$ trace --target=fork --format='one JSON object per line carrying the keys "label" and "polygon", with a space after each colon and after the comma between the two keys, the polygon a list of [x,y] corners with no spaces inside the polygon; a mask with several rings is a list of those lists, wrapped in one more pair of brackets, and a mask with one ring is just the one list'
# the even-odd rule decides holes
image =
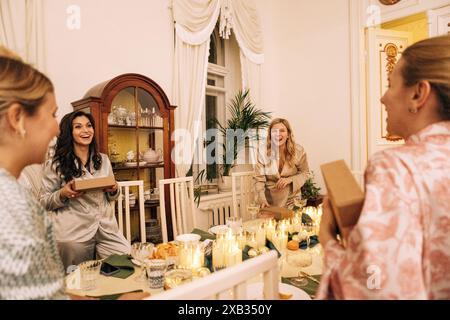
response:
{"label": "fork", "polygon": [[316,279],[307,273],[303,271],[299,271],[300,274],[305,277],[318,284],[320,284],[320,282]]}

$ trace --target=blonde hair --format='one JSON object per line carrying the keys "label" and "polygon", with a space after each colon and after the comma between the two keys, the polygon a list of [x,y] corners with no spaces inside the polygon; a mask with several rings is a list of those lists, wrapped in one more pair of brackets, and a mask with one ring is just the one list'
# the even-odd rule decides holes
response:
{"label": "blonde hair", "polygon": [[271,147],[271,131],[273,127],[277,124],[282,124],[286,127],[288,134],[286,142],[285,154],[285,158],[287,162],[288,162],[290,166],[294,166],[295,164],[294,162],[295,158],[296,148],[296,144],[293,133],[292,134],[292,129],[289,123],[286,119],[278,118],[277,118],[273,120],[272,121],[269,126],[269,130],[267,138],[267,155],[270,156],[272,151]]}
{"label": "blonde hair", "polygon": [[29,115],[33,115],[42,103],[47,93],[53,92],[54,88],[52,83],[48,77],[30,65],[22,61],[20,57],[5,47],[0,46],[0,115],[10,107],[14,103],[19,103]]}
{"label": "blonde hair", "polygon": [[440,104],[440,115],[443,120],[450,120],[450,35],[435,37],[423,40],[412,45],[403,52],[402,57],[405,63],[402,69],[402,75],[406,86],[412,86],[423,80],[428,81],[433,89],[437,92]]}
{"label": "blonde hair", "polygon": [[21,57],[17,54],[9,49],[1,45],[0,46],[0,57],[4,57],[13,59],[17,60],[22,61]]}

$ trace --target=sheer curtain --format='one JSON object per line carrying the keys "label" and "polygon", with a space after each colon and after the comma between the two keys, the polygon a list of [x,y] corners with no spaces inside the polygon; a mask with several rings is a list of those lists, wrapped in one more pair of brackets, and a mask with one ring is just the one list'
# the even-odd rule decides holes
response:
{"label": "sheer curtain", "polygon": [[30,63],[41,70],[45,71],[45,54],[44,49],[45,47],[43,25],[43,1],[39,0],[0,0],[0,43],[19,54],[26,62]]}
{"label": "sheer curtain", "polygon": [[184,177],[190,168],[195,148],[195,143],[200,133],[201,125],[199,125],[204,107],[210,36],[214,29],[220,12],[220,0],[173,0],[173,9],[176,33],[175,46],[174,79],[174,92],[173,97],[177,110],[175,114],[175,123],[178,134],[176,138],[173,156],[176,165],[177,177]]}
{"label": "sheer curtain", "polygon": [[264,62],[263,45],[263,37],[259,17],[254,0],[231,0],[231,4],[232,26],[240,49],[240,53],[243,89],[250,88],[250,95],[254,103],[259,106],[261,102],[261,66]]}
{"label": "sheer curtain", "polygon": [[226,39],[234,29],[240,50],[243,86],[250,89],[252,100],[258,105],[260,101],[261,64],[264,60],[262,34],[260,23],[254,0],[173,0],[172,5],[176,31],[175,48],[174,79],[174,92],[173,96],[174,104],[178,106],[175,117],[175,124],[178,131],[175,135],[175,145],[173,156],[176,166],[177,176],[184,177],[190,168],[195,148],[195,143],[200,134],[202,114],[204,109],[210,35],[213,31],[220,15],[220,35]]}

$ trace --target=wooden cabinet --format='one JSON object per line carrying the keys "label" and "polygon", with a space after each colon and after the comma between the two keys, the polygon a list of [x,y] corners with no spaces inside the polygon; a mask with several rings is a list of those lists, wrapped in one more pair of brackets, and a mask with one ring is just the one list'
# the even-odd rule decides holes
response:
{"label": "wooden cabinet", "polygon": [[[144,180],[146,217],[146,221],[157,218],[159,210],[159,197],[156,190],[159,184],[159,179],[175,178],[175,168],[171,158],[171,153],[174,145],[171,136],[174,129],[174,106],[171,106],[165,93],[153,80],[138,74],[125,74],[99,84],[90,89],[82,99],[72,103],[74,110],[81,110],[93,114],[96,124],[95,132],[100,152],[108,155],[112,163],[115,176],[117,181],[137,180]],[[137,200],[132,208],[132,238],[138,241],[139,233],[138,205]],[[172,235],[171,224],[170,206],[166,206],[166,212],[168,224],[168,234]],[[137,194],[137,190],[133,190],[133,193]],[[166,204],[170,203],[167,198]]]}

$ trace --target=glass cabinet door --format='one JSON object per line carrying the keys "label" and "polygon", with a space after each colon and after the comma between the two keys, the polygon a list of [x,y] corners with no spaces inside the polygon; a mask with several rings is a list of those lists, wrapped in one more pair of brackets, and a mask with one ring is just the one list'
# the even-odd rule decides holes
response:
{"label": "glass cabinet door", "polygon": [[[146,215],[147,219],[157,219],[159,203],[159,180],[164,178],[164,139],[163,120],[157,103],[150,93],[138,87],[127,87],[119,92],[113,99],[111,106],[111,111],[108,117],[108,155],[112,163],[115,176],[117,181],[144,180],[144,192]],[[131,190],[136,199],[133,206],[136,210],[139,208],[137,190]],[[132,234],[134,234],[134,220],[132,216]]]}

